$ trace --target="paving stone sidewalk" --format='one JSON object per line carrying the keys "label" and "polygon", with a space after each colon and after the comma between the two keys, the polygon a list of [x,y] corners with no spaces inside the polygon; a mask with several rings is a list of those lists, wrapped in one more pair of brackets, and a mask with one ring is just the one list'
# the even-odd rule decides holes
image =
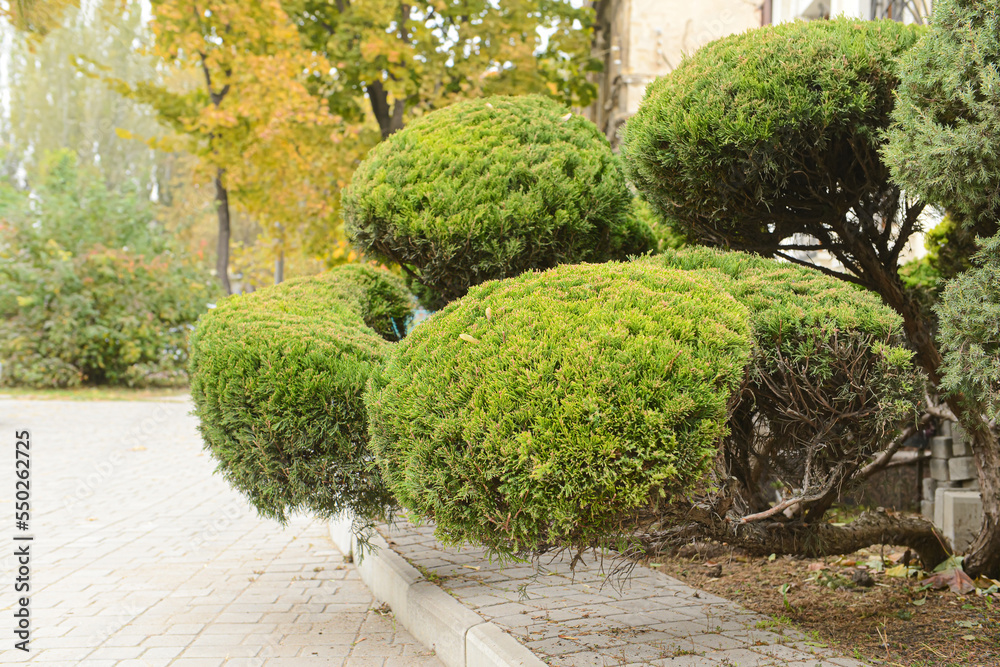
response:
{"label": "paving stone sidewalk", "polygon": [[637,666],[718,667],[863,667],[864,663],[839,656],[800,632],[776,626],[765,617],[751,612],[734,603],[689,587],[677,580],[646,567],[636,566],[626,584],[612,575],[609,581],[610,562],[591,561],[571,571],[569,558],[542,559],[536,567],[529,563],[506,566],[489,562],[480,548],[444,548],[433,536],[432,526],[416,527],[403,521],[380,529],[392,548],[470,609],[507,631],[549,665],[571,667]]}
{"label": "paving stone sidewalk", "polygon": [[346,563],[330,542],[324,522],[298,517],[285,527],[261,518],[217,474],[202,448],[189,402],[73,402],[0,399],[0,430],[6,444],[0,467],[0,516],[8,522],[0,533],[8,546],[2,549],[2,615],[10,621],[14,602],[13,571],[14,431],[31,428],[32,516],[31,610],[33,632],[30,655],[14,649],[10,622],[0,637],[0,663],[32,662],[93,667],[116,665],[213,667],[219,665],[269,666],[440,667],[440,662],[376,605],[353,565]]}

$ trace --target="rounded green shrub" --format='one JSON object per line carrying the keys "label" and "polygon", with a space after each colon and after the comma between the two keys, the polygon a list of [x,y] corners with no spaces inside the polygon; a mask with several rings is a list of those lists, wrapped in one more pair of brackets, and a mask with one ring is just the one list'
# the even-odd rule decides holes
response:
{"label": "rounded green shrub", "polygon": [[479,285],[419,326],[394,349],[383,373],[373,376],[367,395],[372,447],[389,486],[403,507],[435,521],[439,537],[453,543],[474,542],[502,555],[536,551],[548,547],[585,547],[611,544],[634,533],[637,515],[694,485],[709,468],[725,431],[727,403],[742,378],[750,347],[747,311],[730,297],[694,275],[637,263],[563,266]]}
{"label": "rounded green shrub", "polygon": [[704,46],[667,75],[650,84],[638,111],[625,125],[622,136],[622,157],[629,179],[656,209],[708,243],[768,253],[798,234],[807,234],[823,241],[847,227],[857,237],[868,240],[868,227],[857,221],[892,216],[900,198],[879,155],[899,79],[897,57],[916,42],[921,28],[890,21],[860,21],[841,18],[827,21],[783,23],[729,36]]}
{"label": "rounded green shrub", "polygon": [[412,299],[399,279],[386,270],[348,264],[314,277],[296,279],[246,295],[230,296],[201,318],[191,340],[191,390],[205,443],[218,461],[218,469],[235,488],[243,492],[262,515],[285,521],[289,512],[303,509],[328,517],[347,509],[362,519],[377,518],[394,505],[369,452],[367,419],[362,397],[368,378],[385,363],[388,350],[409,317]]}
{"label": "rounded green shrub", "polygon": [[413,288],[429,308],[437,308],[463,295],[473,285],[563,263],[598,262],[642,253],[656,245],[647,227],[628,215],[631,196],[610,145],[593,124],[545,97],[495,97],[458,103],[431,113],[374,147],[356,171],[342,198],[347,232],[353,244],[361,250],[402,265],[411,275]]}

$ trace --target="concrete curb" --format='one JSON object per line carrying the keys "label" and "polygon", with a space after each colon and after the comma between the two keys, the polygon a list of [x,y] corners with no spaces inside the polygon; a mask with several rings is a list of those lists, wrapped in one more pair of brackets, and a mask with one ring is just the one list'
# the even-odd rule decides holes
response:
{"label": "concrete curb", "polygon": [[[356,563],[361,578],[377,600],[391,608],[398,622],[423,644],[434,651],[445,667],[545,667],[543,662],[528,649],[496,625],[487,621],[431,582],[427,581],[419,571],[392,549],[381,535],[375,533],[370,540],[373,550],[368,550]],[[332,541],[345,556],[358,554],[357,539],[352,530],[352,521],[348,516],[329,521],[329,533]]]}

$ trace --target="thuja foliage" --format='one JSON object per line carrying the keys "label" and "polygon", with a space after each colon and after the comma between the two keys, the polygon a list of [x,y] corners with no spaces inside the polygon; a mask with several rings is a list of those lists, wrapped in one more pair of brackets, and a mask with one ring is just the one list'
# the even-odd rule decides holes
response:
{"label": "thuja foliage", "polygon": [[990,418],[1000,421],[1000,299],[1000,237],[993,237],[983,242],[978,258],[980,265],[961,275],[946,286],[939,309],[941,324],[940,336],[945,357],[943,387],[951,391],[963,393],[986,411]]}
{"label": "thuja foliage", "polygon": [[[891,21],[857,21],[841,18],[828,21],[784,23],[733,35],[708,44],[666,76],[650,84],[640,108],[623,129],[622,153],[629,178],[656,208],[708,242],[768,254],[797,234],[808,234],[830,246],[838,243],[843,232],[857,226],[863,239],[872,217],[894,217],[899,201],[878,152],[892,107],[899,67],[895,59],[915,43],[920,29]],[[846,219],[852,209],[860,220]]]}
{"label": "thuja foliage", "polygon": [[677,249],[683,247],[689,243],[689,236],[676,220],[665,216],[656,210],[641,197],[637,196],[633,199],[631,215],[636,221],[637,226],[645,225],[651,230],[654,241],[654,248],[658,253],[668,249]]}
{"label": "thuja foliage", "polygon": [[751,345],[746,309],[707,280],[688,273],[638,263],[563,266],[479,285],[425,322],[394,348],[384,372],[375,376],[365,398],[370,413],[371,444],[389,486],[403,507],[436,521],[438,535],[451,543],[474,542],[502,555],[536,551],[549,547],[585,547],[611,544],[634,535],[638,515],[695,485],[710,467],[725,429],[727,403],[741,381]]}
{"label": "thuja foliage", "polygon": [[[915,408],[922,396],[922,376],[913,366],[911,352],[903,346],[901,318],[881,303],[875,294],[812,270],[743,253],[694,248],[666,253],[644,261],[659,266],[684,269],[710,280],[748,309],[753,342],[747,374],[733,404],[718,477],[725,492],[713,500],[725,504],[735,520],[775,505],[774,488],[787,498],[800,497],[795,514],[816,522],[845,489],[859,480],[858,474],[875,453],[882,451],[899,431],[900,424],[915,423]],[[770,522],[789,521],[785,514],[777,514]]]}
{"label": "thuja foliage", "polygon": [[909,190],[917,191],[928,200],[945,207],[968,223],[991,223],[995,231],[1000,207],[1000,158],[994,144],[1000,117],[1000,74],[995,66],[1000,56],[1000,2],[976,0],[937,0],[934,4],[933,27],[902,60],[901,82],[885,157],[892,169],[894,178]]}
{"label": "thuja foliage", "polygon": [[359,249],[401,265],[411,276],[414,289],[428,307],[437,308],[465,294],[472,285],[562,263],[597,262],[641,253],[655,245],[648,228],[629,213],[631,196],[609,144],[593,124],[556,103],[540,96],[496,97],[458,103],[426,115],[376,146],[355,172],[342,198],[348,235]]}
{"label": "thuja foliage", "polygon": [[374,519],[394,504],[369,454],[366,411],[361,397],[369,377],[384,364],[392,340],[397,340],[410,313],[411,299],[399,279],[386,270],[348,264],[317,276],[297,279],[246,295],[228,297],[200,320],[191,340],[191,390],[205,443],[218,461],[218,469],[233,486],[244,493],[260,514],[285,521],[289,512],[302,509],[327,517],[348,509],[362,519]]}

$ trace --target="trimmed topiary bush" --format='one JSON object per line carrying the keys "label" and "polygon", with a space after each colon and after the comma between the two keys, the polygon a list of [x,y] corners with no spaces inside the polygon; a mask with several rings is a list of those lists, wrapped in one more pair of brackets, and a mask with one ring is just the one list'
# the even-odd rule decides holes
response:
{"label": "trimmed topiary bush", "polygon": [[433,309],[465,294],[471,285],[563,263],[598,262],[642,253],[656,245],[647,227],[628,215],[631,196],[609,144],[593,124],[545,97],[498,97],[462,102],[431,113],[375,146],[356,171],[342,198],[348,236],[359,249],[404,266],[424,304]]}
{"label": "trimmed topiary bush", "polygon": [[638,112],[625,125],[622,136],[623,164],[632,183],[655,208],[708,242],[768,253],[795,234],[809,234],[824,242],[821,230],[836,238],[838,225],[855,229],[867,241],[866,219],[897,213],[899,197],[883,200],[882,194],[897,192],[879,155],[899,79],[897,57],[915,44],[921,28],[890,21],[861,21],[841,18],[827,21],[783,23],[732,35],[705,45],[672,72],[650,84]]}
{"label": "trimmed topiary bush", "polygon": [[228,297],[200,320],[191,340],[191,389],[206,446],[219,462],[218,469],[233,486],[244,493],[261,514],[285,522],[288,513],[302,509],[327,517],[348,509],[362,519],[377,518],[394,505],[368,450],[367,419],[362,397],[368,378],[385,363],[391,341],[398,338],[410,313],[411,299],[399,279],[386,270],[348,264],[314,277],[297,279],[247,295]]}
{"label": "trimmed topiary bush", "polygon": [[438,536],[451,543],[475,542],[500,555],[537,551],[549,546],[578,548],[609,544],[633,536],[639,515],[692,487],[710,467],[725,429],[727,403],[741,380],[750,350],[748,312],[734,300],[697,276],[636,263],[560,267],[479,286],[423,323],[395,348],[383,373],[374,377],[365,398],[369,413],[372,446],[388,484],[402,506],[436,521]]}

